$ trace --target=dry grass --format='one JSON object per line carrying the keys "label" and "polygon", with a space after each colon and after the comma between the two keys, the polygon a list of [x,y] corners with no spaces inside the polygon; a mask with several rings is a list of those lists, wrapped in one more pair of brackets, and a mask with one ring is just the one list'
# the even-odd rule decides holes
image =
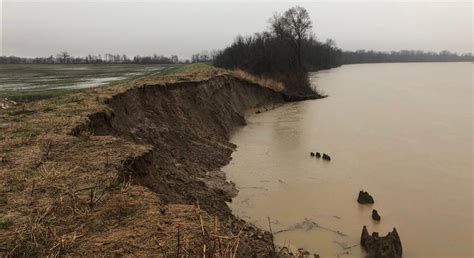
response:
{"label": "dry grass", "polygon": [[277,92],[282,92],[285,88],[284,84],[283,83],[269,78],[261,77],[256,76],[242,70],[238,69],[236,70],[232,70],[230,73],[234,76],[238,78],[240,78],[262,86],[273,90]]}
{"label": "dry grass", "polygon": [[[144,78],[113,86],[91,89],[85,91],[30,103],[0,111],[0,180],[0,219],[7,226],[0,228],[0,255],[29,256],[39,255],[58,256],[68,254],[73,255],[120,254],[147,255],[152,254],[177,255],[177,228],[180,228],[180,251],[184,257],[204,253],[227,257],[234,256],[239,243],[239,236],[223,231],[219,221],[193,205],[164,205],[153,192],[120,176],[126,171],[125,161],[145,154],[152,148],[112,136],[96,136],[85,127],[91,114],[107,110],[106,101],[116,95],[128,90],[146,85],[163,85],[176,82],[205,80],[219,75],[229,75],[253,82],[275,90],[281,90],[282,85],[272,81],[254,77],[240,71],[231,72],[220,69],[208,69],[204,71],[195,71],[185,74],[173,74],[165,76]],[[80,135],[72,135],[74,128],[82,127]]]}

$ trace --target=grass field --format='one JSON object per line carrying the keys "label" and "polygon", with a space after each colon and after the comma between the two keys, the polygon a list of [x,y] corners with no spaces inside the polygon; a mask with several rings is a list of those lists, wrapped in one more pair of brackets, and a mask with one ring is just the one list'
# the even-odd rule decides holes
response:
{"label": "grass field", "polygon": [[207,71],[212,70],[214,67],[211,65],[204,63],[193,63],[195,64],[190,64],[186,65],[176,66],[172,68],[165,70],[160,74],[162,75],[166,75],[184,73],[191,73]]}
{"label": "grass field", "polygon": [[162,74],[167,74],[180,69],[182,65],[0,65],[0,97],[8,97],[17,100],[28,100],[42,98],[59,95],[68,92],[110,84],[138,78],[145,76],[154,76]]}
{"label": "grass field", "polygon": [[151,83],[164,82],[173,82],[195,80],[206,78],[216,74],[230,73],[239,78],[256,83],[268,88],[278,91],[282,91],[284,87],[281,83],[273,80],[260,77],[256,77],[241,70],[224,70],[205,63],[192,63],[194,64],[158,65],[0,65],[0,98],[7,98],[20,102],[29,102],[35,100],[59,96],[63,95],[67,93],[79,92],[89,88],[102,87],[110,88],[123,87],[129,87],[137,83],[144,83],[147,81]]}

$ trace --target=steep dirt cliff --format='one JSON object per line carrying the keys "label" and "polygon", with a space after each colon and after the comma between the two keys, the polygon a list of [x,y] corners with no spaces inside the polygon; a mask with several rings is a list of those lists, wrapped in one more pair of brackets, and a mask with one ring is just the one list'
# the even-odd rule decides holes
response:
{"label": "steep dirt cliff", "polygon": [[228,213],[228,208],[224,202],[232,197],[232,186],[225,182],[223,176],[218,172],[219,168],[228,163],[232,152],[235,146],[228,141],[228,136],[234,127],[245,124],[244,112],[249,109],[283,101],[282,96],[278,93],[254,84],[228,76],[219,76],[206,81],[186,83],[177,83],[163,87],[147,86],[120,94],[108,102],[113,113],[106,116],[93,118],[91,124],[95,135],[113,135],[130,139],[138,143],[146,143],[154,148],[143,157],[130,162],[131,170],[129,175],[137,182],[150,188],[167,202],[194,203],[199,200],[203,209],[215,213]]}
{"label": "steep dirt cliff", "polygon": [[243,229],[240,239],[239,254],[269,254],[271,250],[271,236],[234,217],[226,204],[237,192],[235,186],[226,180],[220,168],[228,163],[235,146],[229,142],[229,134],[234,128],[245,124],[244,114],[248,109],[283,102],[283,94],[231,76],[218,76],[207,80],[196,82],[184,82],[161,86],[146,85],[140,88],[127,91],[114,97],[107,102],[111,110],[91,115],[89,127],[95,136],[111,135],[129,140],[139,144],[146,144],[153,147],[146,154],[127,161],[126,168],[122,176],[124,180],[131,179],[134,184],[142,185],[158,195],[163,203],[198,205],[212,216],[218,216],[221,221],[226,221],[226,226],[234,235],[238,229]]}

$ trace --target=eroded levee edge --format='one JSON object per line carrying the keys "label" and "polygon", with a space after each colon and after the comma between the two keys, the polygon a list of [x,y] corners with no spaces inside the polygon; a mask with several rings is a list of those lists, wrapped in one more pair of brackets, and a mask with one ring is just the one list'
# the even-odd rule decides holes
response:
{"label": "eroded levee edge", "polygon": [[175,83],[164,85],[144,85],[116,95],[106,103],[111,109],[89,115],[89,123],[76,127],[73,131],[73,135],[79,135],[84,131],[89,131],[96,135],[109,135],[122,138],[134,143],[148,145],[152,148],[142,155],[125,160],[121,178],[146,187],[156,194],[164,203],[196,205],[198,202],[200,207],[211,215],[216,216],[232,235],[241,234],[237,255],[272,255],[273,249],[269,233],[261,230],[233,216],[227,204],[237,193],[236,186],[226,180],[225,175],[220,169],[229,162],[236,146],[229,142],[229,135],[234,128],[245,124],[244,112],[249,109],[271,104],[285,102],[283,94],[250,82],[226,75],[220,75],[204,81]]}

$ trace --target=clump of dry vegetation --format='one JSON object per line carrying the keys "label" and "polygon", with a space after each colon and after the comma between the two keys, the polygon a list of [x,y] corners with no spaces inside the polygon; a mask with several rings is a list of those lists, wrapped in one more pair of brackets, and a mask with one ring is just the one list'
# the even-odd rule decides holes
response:
{"label": "clump of dry vegetation", "polygon": [[273,90],[279,92],[283,92],[285,88],[284,84],[281,82],[268,78],[251,74],[240,69],[236,69],[238,70],[232,70],[230,73],[234,76],[238,78],[240,78],[262,86]]}
{"label": "clump of dry vegetation", "polygon": [[[15,106],[0,112],[0,255],[49,255],[54,256],[65,255],[121,254],[146,255],[152,254],[193,256],[205,253],[217,256],[235,256],[240,240],[239,232],[229,231],[224,222],[200,209],[199,205],[170,204],[162,202],[156,194],[144,186],[135,184],[127,175],[127,161],[146,154],[152,147],[110,135],[102,136],[95,135],[87,127],[91,114],[108,111],[107,100],[128,90],[146,85],[164,85],[175,82],[199,81],[222,75],[233,76],[256,83],[275,90],[281,90],[282,85],[271,81],[253,77],[241,71],[229,71],[221,69],[207,69],[203,71],[192,71],[188,73],[149,77],[130,81],[117,85],[103,87]],[[76,128],[81,128],[80,135],[75,132]]]}

